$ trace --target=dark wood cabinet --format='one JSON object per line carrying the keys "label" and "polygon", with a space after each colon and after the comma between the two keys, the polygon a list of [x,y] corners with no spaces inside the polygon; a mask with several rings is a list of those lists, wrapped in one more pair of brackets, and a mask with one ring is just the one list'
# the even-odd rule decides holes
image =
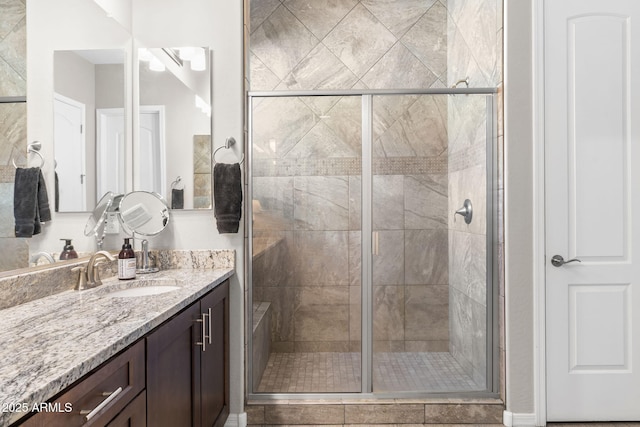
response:
{"label": "dark wood cabinet", "polygon": [[[134,399],[145,388],[145,352],[144,341],[139,341],[98,368],[93,372],[65,391],[58,397],[50,402],[49,410],[38,413],[26,420],[22,425],[29,427],[41,427],[105,426],[117,415],[128,407]],[[141,427],[145,426],[143,417],[137,416],[129,426]],[[144,407],[137,412],[144,413]],[[135,409],[129,408],[130,412]]]}
{"label": "dark wood cabinet", "polygon": [[62,409],[71,404],[72,411],[59,413],[41,412],[17,423],[29,427],[69,427],[73,426],[140,427],[150,426],[157,427],[222,427],[229,415],[229,284],[228,279],[200,299],[158,327],[130,347],[111,359],[51,401]]}
{"label": "dark wood cabinet", "polygon": [[228,281],[225,281],[211,292],[160,327],[147,337],[147,423],[151,426],[207,426],[222,426],[228,415],[229,380],[228,375]]}
{"label": "dark wood cabinet", "polygon": [[229,387],[229,354],[228,335],[229,325],[228,282],[225,283],[206,296],[201,301],[201,310],[206,311],[210,321],[210,328],[208,333],[211,337],[211,344],[206,345],[201,354],[201,426],[207,427],[223,425],[229,413],[228,403]]}

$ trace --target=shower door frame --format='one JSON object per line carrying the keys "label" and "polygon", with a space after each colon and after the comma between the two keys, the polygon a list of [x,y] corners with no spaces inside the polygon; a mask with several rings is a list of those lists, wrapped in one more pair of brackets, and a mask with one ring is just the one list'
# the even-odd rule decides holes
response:
{"label": "shower door frame", "polygon": [[[431,88],[427,89],[312,90],[294,91],[248,91],[247,96],[247,145],[244,150],[247,160],[245,172],[247,194],[245,198],[246,237],[245,254],[245,276],[246,280],[245,313],[246,324],[245,379],[246,395],[248,399],[278,400],[333,399],[370,399],[440,397],[499,398],[499,317],[497,299],[499,289],[498,272],[499,265],[498,260],[499,228],[497,223],[499,203],[498,193],[497,134],[497,88]],[[373,370],[373,293],[372,238],[373,228],[372,219],[373,97],[386,95],[485,95],[487,116],[486,137],[486,319],[486,390],[470,392],[435,392],[421,391],[373,392],[372,374]],[[269,98],[323,97],[321,96],[360,97],[362,101],[361,163],[362,167],[361,224],[361,386],[360,392],[318,393],[258,393],[253,391],[253,368],[252,363],[253,337],[253,279],[252,264],[253,244],[252,203],[253,187],[252,160],[254,99]]]}

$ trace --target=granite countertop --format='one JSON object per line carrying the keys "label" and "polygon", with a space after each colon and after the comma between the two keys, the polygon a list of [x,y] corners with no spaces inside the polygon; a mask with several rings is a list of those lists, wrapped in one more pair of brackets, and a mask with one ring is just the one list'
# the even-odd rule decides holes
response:
{"label": "granite countertop", "polygon": [[7,404],[26,404],[30,408],[35,404],[45,402],[98,366],[198,299],[234,273],[234,268],[215,268],[211,269],[183,269],[165,270],[149,275],[138,275],[137,279],[163,279],[161,285],[175,283],[180,289],[158,295],[131,297],[118,297],[110,296],[111,291],[131,285],[126,281],[120,281],[115,278],[105,279],[100,287],[82,291],[70,290],[5,309],[0,311],[0,341],[1,345],[0,351],[0,427],[16,421],[27,414],[8,410]]}

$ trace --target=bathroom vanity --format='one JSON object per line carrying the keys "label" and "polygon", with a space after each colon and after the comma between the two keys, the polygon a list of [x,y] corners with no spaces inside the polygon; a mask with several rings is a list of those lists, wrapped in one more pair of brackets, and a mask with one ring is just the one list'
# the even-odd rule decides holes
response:
{"label": "bathroom vanity", "polygon": [[0,322],[5,326],[0,333],[4,345],[0,352],[0,401],[4,406],[0,415],[0,425],[57,426],[91,425],[96,426],[132,426],[223,425],[228,415],[229,377],[228,333],[229,279],[233,274],[233,261],[206,267],[212,256],[191,254],[182,257],[193,267],[164,270],[150,276],[141,276],[133,281],[119,281],[114,278],[104,279],[101,286],[84,291],[69,290],[0,311]]}

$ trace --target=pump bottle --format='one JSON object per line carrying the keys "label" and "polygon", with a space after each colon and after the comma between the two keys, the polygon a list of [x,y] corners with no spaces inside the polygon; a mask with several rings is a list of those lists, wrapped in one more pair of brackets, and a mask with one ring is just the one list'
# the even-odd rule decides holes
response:
{"label": "pump bottle", "polygon": [[130,238],[125,238],[124,243],[120,252],[118,256],[118,278],[121,280],[125,280],[134,279],[136,274],[136,261],[135,254],[130,243],[129,242]]}

